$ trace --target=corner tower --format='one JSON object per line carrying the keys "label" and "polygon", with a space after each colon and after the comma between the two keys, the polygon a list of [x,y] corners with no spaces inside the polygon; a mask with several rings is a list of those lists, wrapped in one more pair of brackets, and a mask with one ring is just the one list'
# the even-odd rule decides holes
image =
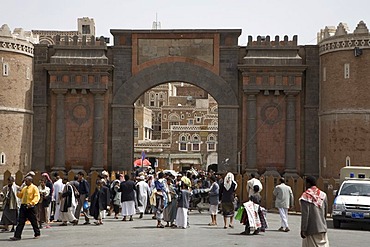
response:
{"label": "corner tower", "polygon": [[369,166],[370,162],[370,105],[369,101],[370,81],[370,73],[368,66],[370,63],[370,36],[368,28],[364,22],[360,21],[353,33],[348,32],[346,25],[341,23],[335,28],[327,27],[318,33],[318,41],[320,52],[320,111],[319,115],[320,127],[320,163],[321,175],[325,177],[335,176],[338,177],[340,168],[346,165],[354,165]]}
{"label": "corner tower", "polygon": [[33,110],[32,106],[33,90],[33,56],[34,48],[33,44],[37,43],[37,39],[33,37],[33,34],[17,27],[12,33],[5,23],[0,29],[0,174],[7,170],[14,174],[17,170],[26,171],[30,169],[32,137],[32,128]]}

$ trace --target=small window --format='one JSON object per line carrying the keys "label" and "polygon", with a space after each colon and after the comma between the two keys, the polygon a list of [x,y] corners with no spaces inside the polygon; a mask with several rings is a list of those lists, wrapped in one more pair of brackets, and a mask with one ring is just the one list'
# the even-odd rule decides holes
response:
{"label": "small window", "polygon": [[150,106],[155,106],[155,102],[154,101],[150,101]]}
{"label": "small window", "polygon": [[326,81],[326,67],[323,67],[323,69],[322,76],[324,77],[322,77],[324,82]]}
{"label": "small window", "polygon": [[196,123],[201,123],[201,117],[196,117]]}
{"label": "small window", "polygon": [[167,114],[163,114],[163,119],[167,119]]}
{"label": "small window", "polygon": [[134,128],[134,138],[138,138],[139,137],[138,132],[138,128]]}
{"label": "small window", "polygon": [[26,79],[29,80],[30,80],[30,69],[28,66],[26,69]]}
{"label": "small window", "polygon": [[188,119],[188,125],[193,125],[194,124],[194,120],[192,119]]}
{"label": "small window", "polygon": [[24,160],[24,166],[28,166],[28,155],[29,154],[25,153]]}
{"label": "small window", "polygon": [[216,144],[214,143],[208,143],[207,146],[208,151],[215,151],[216,149]]}
{"label": "small window", "polygon": [[82,34],[90,34],[91,33],[90,29],[90,25],[82,25]]}
{"label": "small window", "polygon": [[200,149],[200,144],[198,143],[193,143],[192,147],[192,151],[199,151]]}
{"label": "small window", "polygon": [[0,165],[5,165],[6,163],[6,157],[5,153],[2,152],[0,155]]}
{"label": "small window", "polygon": [[185,115],[183,114],[181,114],[181,119],[184,119],[185,117]]}
{"label": "small window", "polygon": [[351,64],[348,63],[344,64],[344,77],[345,79],[349,79],[350,77],[350,65]]}
{"label": "small window", "polygon": [[179,150],[182,151],[187,151],[187,143],[179,143]]}
{"label": "small window", "polygon": [[347,156],[346,159],[346,166],[351,166],[351,160],[349,156]]}
{"label": "small window", "polygon": [[3,63],[3,67],[2,65],[3,69],[2,67],[3,72],[3,76],[9,76],[9,67],[8,63]]}
{"label": "small window", "polygon": [[181,142],[183,142],[187,141],[186,136],[181,136],[180,139]]}

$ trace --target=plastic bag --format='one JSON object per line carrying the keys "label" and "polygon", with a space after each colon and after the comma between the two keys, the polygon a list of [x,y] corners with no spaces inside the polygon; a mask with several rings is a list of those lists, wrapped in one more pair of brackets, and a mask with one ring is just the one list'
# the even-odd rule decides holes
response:
{"label": "plastic bag", "polygon": [[244,210],[244,206],[243,205],[239,207],[235,216],[235,219],[241,221],[242,219],[243,212]]}
{"label": "plastic bag", "polygon": [[83,204],[83,209],[85,210],[89,209],[89,205],[88,201],[85,201]]}

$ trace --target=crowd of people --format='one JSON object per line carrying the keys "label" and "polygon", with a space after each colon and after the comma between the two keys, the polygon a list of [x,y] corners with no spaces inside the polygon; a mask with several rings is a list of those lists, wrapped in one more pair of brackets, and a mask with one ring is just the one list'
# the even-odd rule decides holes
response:
{"label": "crowd of people", "polygon": [[[190,225],[188,211],[196,208],[199,203],[206,201],[210,215],[210,221],[209,226],[218,226],[217,213],[223,214],[223,225],[225,229],[234,227],[234,217],[245,225],[245,231],[240,234],[256,234],[267,229],[266,210],[260,206],[261,200],[262,183],[252,173],[251,178],[247,183],[248,200],[240,204],[235,194],[238,185],[230,171],[224,177],[211,171],[207,172],[192,170],[182,173],[171,170],[166,170],[155,173],[152,169],[146,170],[139,169],[132,174],[115,174],[116,179],[110,181],[108,171],[103,171],[96,180],[95,190],[92,192],[83,172],[79,172],[71,182],[65,177],[60,177],[58,173],[52,174],[53,180],[46,172],[42,174],[38,186],[34,185],[33,180],[36,173],[30,172],[25,176],[21,186],[16,185],[14,177],[10,176],[0,195],[3,202],[3,212],[0,224],[3,226],[2,232],[14,232],[14,236],[9,239],[14,240],[20,240],[27,219],[32,224],[35,239],[41,236],[40,228],[51,228],[51,222],[58,222],[59,226],[75,225],[79,224],[80,215],[84,217],[84,225],[90,224],[90,218],[94,219],[94,225],[103,225],[103,220],[106,215],[114,215],[114,219],[119,219],[123,221],[134,221],[134,215],[138,214],[140,219],[146,214],[151,214],[156,223],[157,228],[169,227],[187,229]],[[313,177],[308,177],[306,181],[307,189],[300,199],[302,210],[302,219],[301,236],[307,247],[320,242],[328,245],[325,218],[327,210],[327,201],[325,193],[319,190]],[[291,188],[285,184],[284,178],[280,178],[280,184],[276,186],[273,192],[276,198],[275,204],[279,211],[281,219],[280,231],[289,232],[288,217],[288,209],[293,206],[294,200]],[[317,217],[321,221],[317,222],[312,217]],[[312,221],[316,222],[315,228],[311,225]]]}

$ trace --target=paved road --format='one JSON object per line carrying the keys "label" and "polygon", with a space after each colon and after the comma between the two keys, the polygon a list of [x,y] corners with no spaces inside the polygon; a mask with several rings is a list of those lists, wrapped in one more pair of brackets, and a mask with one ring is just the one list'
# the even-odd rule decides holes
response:
{"label": "paved road", "polygon": [[[50,229],[42,229],[41,238],[36,240],[32,239],[33,235],[32,226],[26,225],[21,241],[12,242],[7,239],[13,235],[10,233],[0,233],[0,246],[22,247],[33,246],[63,247],[70,246],[123,246],[127,244],[139,247],[148,247],[152,246],[171,247],[175,246],[184,247],[192,246],[196,247],[207,246],[225,246],[274,247],[278,246],[291,247],[301,246],[301,240],[299,235],[300,219],[300,215],[289,215],[291,231],[287,233],[276,231],[280,226],[279,215],[274,213],[268,213],[269,228],[265,233],[250,236],[238,235],[245,228],[237,222],[234,229],[223,229],[222,216],[218,214],[218,221],[219,225],[215,227],[211,227],[207,225],[210,219],[209,215],[205,212],[201,214],[195,211],[190,213],[190,221],[191,227],[187,229],[159,229],[155,228],[156,221],[151,219],[151,215],[145,215],[141,220],[136,216],[133,222],[124,222],[108,217],[104,220],[104,225],[100,226],[90,225],[83,225],[62,227],[54,223]],[[355,247],[368,246],[370,225],[356,226],[343,224],[348,229],[333,229],[331,219],[328,220],[330,246],[340,247],[357,246]]]}

